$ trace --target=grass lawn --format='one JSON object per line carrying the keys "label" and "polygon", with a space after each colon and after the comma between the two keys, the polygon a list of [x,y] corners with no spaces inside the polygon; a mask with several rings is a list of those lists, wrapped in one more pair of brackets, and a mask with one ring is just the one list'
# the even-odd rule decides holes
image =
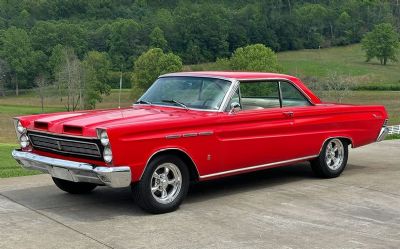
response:
{"label": "grass lawn", "polygon": [[13,177],[20,176],[33,175],[41,173],[38,171],[26,170],[22,168],[21,167],[12,157],[11,155],[11,151],[16,148],[17,148],[17,145],[7,144],[0,144],[0,178]]}
{"label": "grass lawn", "polygon": [[392,135],[388,135],[386,138],[386,140],[389,140],[400,139],[400,134],[394,134]]}

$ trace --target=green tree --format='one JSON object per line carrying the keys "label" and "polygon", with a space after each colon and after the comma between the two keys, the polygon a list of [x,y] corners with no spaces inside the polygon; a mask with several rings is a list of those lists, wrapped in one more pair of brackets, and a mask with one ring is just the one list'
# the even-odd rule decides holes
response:
{"label": "green tree", "polygon": [[158,27],[157,27],[153,29],[149,36],[150,40],[150,46],[154,48],[160,48],[163,50],[167,49],[167,45],[168,43],[164,36],[164,34],[163,30]]}
{"label": "green tree", "polygon": [[58,44],[55,46],[54,46],[51,52],[51,56],[49,58],[48,66],[49,66],[52,78],[54,79],[56,78],[56,74],[60,69],[60,68],[63,63],[64,53],[64,49],[65,49],[62,45]]}
{"label": "green tree", "polygon": [[280,72],[281,68],[277,61],[277,57],[275,53],[269,48],[262,44],[255,44],[236,49],[231,58],[230,59],[230,64],[232,69],[235,70],[257,71],[272,72]]}
{"label": "green tree", "polygon": [[11,69],[12,81],[14,82],[15,86],[16,95],[18,96],[19,92],[19,81],[25,77],[27,72],[30,65],[32,53],[32,49],[29,37],[26,31],[22,29],[11,27],[4,32],[0,38],[0,57],[6,60]]}
{"label": "green tree", "polygon": [[6,79],[8,75],[9,71],[9,67],[7,63],[7,62],[0,58],[0,96],[5,96],[5,85]]}
{"label": "green tree", "polygon": [[18,27],[25,28],[29,27],[31,21],[30,18],[30,13],[26,10],[25,9],[21,11],[17,19],[16,18],[18,25]]}
{"label": "green tree", "polygon": [[228,25],[229,16],[225,8],[221,8],[221,5],[203,4],[186,4],[182,3],[175,9],[174,14],[175,21],[174,24],[175,29],[173,38],[174,42],[169,39],[170,43],[170,47],[174,50],[178,51],[186,63],[197,63],[203,61],[207,61],[214,60],[219,57],[223,57],[228,55],[229,44],[228,43]]}
{"label": "green tree", "polygon": [[313,48],[318,48],[321,44],[323,40],[323,29],[327,26],[328,10],[321,4],[313,4],[307,3],[300,6],[296,11],[296,15],[301,24],[302,33],[306,35],[306,46]]}
{"label": "green tree", "polygon": [[49,60],[48,56],[42,51],[40,50],[36,50],[32,52],[31,57],[31,64],[29,68],[31,72],[31,74],[35,75],[35,77],[39,75],[45,75],[47,78],[50,73],[49,64]]}
{"label": "green tree", "polygon": [[86,109],[94,109],[97,102],[102,102],[102,95],[109,95],[111,87],[107,83],[107,75],[110,68],[110,62],[107,57],[107,54],[95,51],[90,51],[83,60],[84,76],[83,107]]}
{"label": "green tree", "polygon": [[86,52],[88,47],[87,40],[87,30],[80,25],[66,22],[57,23],[53,22],[45,21],[39,21],[34,26],[31,31],[32,46],[37,50],[41,50],[49,55],[54,47],[59,44],[73,48],[81,59]]}
{"label": "green tree", "polygon": [[172,72],[180,71],[182,68],[182,61],[180,57],[171,53],[165,53],[159,48],[155,48],[149,50],[141,55],[135,62],[133,74],[133,92],[136,96],[142,93],[156,80],[159,75]]}
{"label": "green tree", "polygon": [[400,46],[399,36],[392,25],[387,23],[376,25],[374,29],[370,32],[366,34],[362,40],[362,48],[366,53],[366,60],[367,62],[376,57],[380,62],[381,65],[386,65],[389,60],[397,61],[396,55]]}
{"label": "green tree", "polygon": [[131,19],[119,19],[110,24],[110,26],[106,29],[109,29],[109,34],[107,40],[108,52],[115,67],[116,68],[121,69],[121,67],[127,68],[131,68],[133,60],[142,53],[145,49],[145,47],[141,41],[142,40],[141,27],[138,23]]}

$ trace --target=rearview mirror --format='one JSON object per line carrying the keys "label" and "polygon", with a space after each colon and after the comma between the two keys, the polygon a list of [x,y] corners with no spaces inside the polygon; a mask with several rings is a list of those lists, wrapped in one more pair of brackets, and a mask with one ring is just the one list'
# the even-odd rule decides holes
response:
{"label": "rearview mirror", "polygon": [[241,105],[240,107],[240,103],[236,102],[232,102],[230,106],[230,109],[229,114],[236,113],[234,112],[240,111]]}

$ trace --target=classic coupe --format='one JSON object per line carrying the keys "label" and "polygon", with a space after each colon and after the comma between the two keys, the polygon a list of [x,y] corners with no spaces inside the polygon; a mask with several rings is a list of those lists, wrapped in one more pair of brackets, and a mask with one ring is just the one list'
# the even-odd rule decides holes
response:
{"label": "classic coupe", "polygon": [[382,106],[359,106],[323,102],[296,77],[272,73],[242,72],[222,72],[210,71],[174,73],[160,76],[136,103],[127,108],[42,114],[14,118],[16,132],[21,148],[14,150],[11,154],[24,168],[38,170],[49,173],[58,188],[72,194],[88,193],[98,186],[121,187],[131,187],[134,199],[138,206],[150,213],[163,213],[176,210],[186,196],[190,182],[201,181],[308,161],[317,176],[325,178],[338,177],[346,167],[348,156],[348,147],[357,147],[383,140],[388,132],[386,109]]}

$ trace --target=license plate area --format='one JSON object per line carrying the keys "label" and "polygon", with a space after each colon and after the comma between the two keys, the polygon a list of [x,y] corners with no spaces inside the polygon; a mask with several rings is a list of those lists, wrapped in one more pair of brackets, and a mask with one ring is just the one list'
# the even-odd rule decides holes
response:
{"label": "license plate area", "polygon": [[61,179],[70,181],[74,181],[72,175],[68,169],[61,168],[57,167],[52,167],[52,168],[51,172],[50,172],[53,177]]}

